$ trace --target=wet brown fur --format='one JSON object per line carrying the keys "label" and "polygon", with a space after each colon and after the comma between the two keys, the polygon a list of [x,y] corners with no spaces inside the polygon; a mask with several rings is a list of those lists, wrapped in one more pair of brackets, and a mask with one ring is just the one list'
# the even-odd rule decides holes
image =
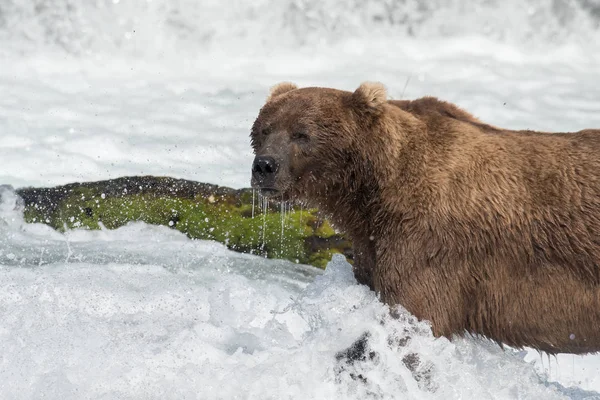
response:
{"label": "wet brown fur", "polygon": [[358,281],[371,287],[390,305],[400,304],[420,319],[430,320],[435,335],[449,337],[470,332],[515,347],[529,346],[550,353],[584,353],[600,351],[600,130],[587,130],[571,133],[547,133],[505,130],[483,123],[454,105],[429,97],[411,101],[388,101],[382,85],[366,83],[353,93],[331,89],[285,87],[274,91],[254,123],[251,139],[256,155],[273,155],[281,164],[276,183],[284,197],[297,198],[320,208],[353,240],[355,255],[354,271]]}

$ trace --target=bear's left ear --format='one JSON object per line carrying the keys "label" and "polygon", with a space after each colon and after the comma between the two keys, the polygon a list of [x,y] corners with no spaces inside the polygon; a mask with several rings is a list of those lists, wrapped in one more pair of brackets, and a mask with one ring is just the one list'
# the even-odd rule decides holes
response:
{"label": "bear's left ear", "polygon": [[383,105],[387,102],[387,93],[384,85],[378,82],[364,82],[356,89],[352,95],[354,102],[359,106],[367,110],[376,112],[381,110]]}
{"label": "bear's left ear", "polygon": [[266,101],[268,102],[274,98],[280,95],[290,91],[299,88],[294,84],[290,82],[282,82],[272,87],[271,87],[269,95]]}

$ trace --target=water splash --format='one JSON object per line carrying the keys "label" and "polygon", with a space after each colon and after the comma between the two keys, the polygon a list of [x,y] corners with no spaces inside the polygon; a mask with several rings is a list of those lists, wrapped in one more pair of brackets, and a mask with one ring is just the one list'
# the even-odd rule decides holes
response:
{"label": "water splash", "polygon": [[416,38],[444,38],[450,36],[485,36],[498,41],[519,45],[527,44],[552,46],[569,41],[590,42],[600,39],[600,2],[588,0],[557,1],[537,0],[415,0],[394,1],[386,0],[318,0],[262,0],[253,2],[180,0],[176,2],[168,0],[148,0],[78,2],[71,0],[13,0],[0,2],[0,52],[31,53],[46,49],[53,49],[77,55],[112,54],[125,54],[136,57],[147,56],[162,58],[168,53],[197,54],[201,51],[220,51],[224,49],[270,51],[274,48],[311,47],[316,43],[333,43],[360,37],[393,36],[394,40]]}

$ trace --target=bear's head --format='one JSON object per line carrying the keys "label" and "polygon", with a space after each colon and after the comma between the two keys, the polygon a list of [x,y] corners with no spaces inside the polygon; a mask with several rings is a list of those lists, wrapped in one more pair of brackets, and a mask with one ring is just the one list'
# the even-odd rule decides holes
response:
{"label": "bear's head", "polygon": [[364,175],[356,171],[357,168],[367,168],[364,152],[369,135],[380,120],[387,101],[386,89],[380,83],[364,83],[353,92],[317,87],[299,88],[291,83],[284,82],[273,87],[252,128],[251,143],[256,156],[252,168],[252,187],[260,189],[265,196],[278,196],[283,199],[313,200],[318,197],[335,195],[335,188],[347,187],[357,183],[348,181]]}

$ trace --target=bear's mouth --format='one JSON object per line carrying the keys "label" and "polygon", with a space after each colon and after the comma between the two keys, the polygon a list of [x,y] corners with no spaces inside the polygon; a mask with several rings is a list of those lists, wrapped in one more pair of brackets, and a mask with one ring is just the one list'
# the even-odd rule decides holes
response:
{"label": "bear's mouth", "polygon": [[265,198],[269,199],[269,201],[273,201],[284,202],[292,200],[293,196],[288,190],[277,189],[272,187],[260,187],[258,189],[261,196]]}

